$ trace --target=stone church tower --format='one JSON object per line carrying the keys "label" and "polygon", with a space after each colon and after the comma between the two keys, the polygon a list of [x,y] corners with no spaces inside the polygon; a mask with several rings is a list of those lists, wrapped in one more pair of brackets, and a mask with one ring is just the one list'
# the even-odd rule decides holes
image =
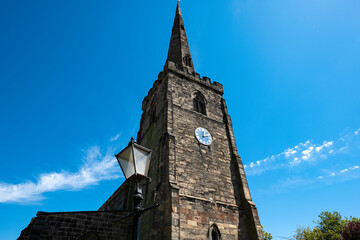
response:
{"label": "stone church tower", "polygon": [[[163,70],[143,101],[140,129],[137,136],[137,142],[146,147],[153,150],[149,174],[152,179],[151,183],[143,189],[145,199],[143,206],[150,206],[156,203],[160,203],[160,207],[143,214],[141,221],[141,239],[156,239],[160,240],[177,239],[262,239],[261,227],[255,205],[252,201],[246,179],[242,162],[237,150],[231,122],[223,96],[223,88],[220,83],[212,82],[206,77],[201,78],[195,71],[186,34],[180,7],[178,2],[167,59]],[[131,208],[132,196],[132,191],[131,187],[122,186],[100,209]]]}
{"label": "stone church tower", "polygon": [[[140,240],[191,240],[195,239],[252,240],[262,240],[262,232],[256,207],[251,198],[241,158],[238,154],[230,118],[223,95],[223,88],[220,83],[212,82],[206,77],[201,78],[194,68],[180,7],[178,3],[165,67],[143,101],[140,127],[137,137],[137,142],[153,151],[149,172],[152,181],[143,187],[144,200],[142,204],[144,208],[159,203],[160,207],[149,210],[142,215],[140,226]],[[125,181],[97,211],[48,213],[40,212],[22,232],[19,240],[36,239],[72,239],[131,239],[131,221],[127,219],[119,222],[119,218],[129,213],[132,209],[134,187],[131,182]]]}

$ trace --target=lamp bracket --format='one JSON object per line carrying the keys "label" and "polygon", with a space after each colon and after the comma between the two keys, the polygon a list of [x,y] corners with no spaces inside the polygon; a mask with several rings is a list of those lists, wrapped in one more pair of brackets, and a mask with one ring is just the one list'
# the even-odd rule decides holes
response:
{"label": "lamp bracket", "polygon": [[146,177],[146,182],[140,186],[142,187],[151,183],[152,181],[153,180],[149,177]]}
{"label": "lamp bracket", "polygon": [[131,217],[135,215],[140,215],[146,211],[148,211],[149,210],[160,206],[161,205],[157,203],[157,204],[154,205],[146,208],[143,208],[137,211],[134,211],[116,220],[119,221],[123,220],[129,217]]}

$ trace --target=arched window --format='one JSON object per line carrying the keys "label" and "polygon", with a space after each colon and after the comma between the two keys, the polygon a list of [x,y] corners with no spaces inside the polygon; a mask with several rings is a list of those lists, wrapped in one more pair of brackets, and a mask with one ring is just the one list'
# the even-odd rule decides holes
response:
{"label": "arched window", "polygon": [[208,239],[215,240],[221,240],[221,234],[216,224],[212,224],[209,230],[208,235]]}
{"label": "arched window", "polygon": [[88,232],[84,234],[79,237],[78,240],[99,240],[99,237],[93,232]]}
{"label": "arched window", "polygon": [[201,93],[199,92],[198,91],[195,95],[193,102],[194,105],[194,109],[195,111],[200,113],[206,115],[206,106],[205,99]]}

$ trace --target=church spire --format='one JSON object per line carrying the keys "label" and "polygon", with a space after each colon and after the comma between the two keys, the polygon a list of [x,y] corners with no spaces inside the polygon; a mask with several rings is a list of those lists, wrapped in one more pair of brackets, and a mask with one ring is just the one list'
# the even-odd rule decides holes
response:
{"label": "church spire", "polygon": [[174,23],[173,25],[171,38],[169,48],[167,59],[167,62],[171,62],[175,63],[178,67],[183,69],[187,69],[189,73],[194,74],[195,72],[192,60],[189,46],[186,34],[183,20],[181,12],[180,7],[179,1],[178,0],[176,11]]}

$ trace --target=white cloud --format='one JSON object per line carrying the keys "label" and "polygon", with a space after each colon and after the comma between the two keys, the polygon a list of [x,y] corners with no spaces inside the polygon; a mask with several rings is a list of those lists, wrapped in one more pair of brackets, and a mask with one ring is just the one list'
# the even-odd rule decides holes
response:
{"label": "white cloud", "polygon": [[[309,141],[306,141],[306,144],[299,144],[298,148],[301,147],[307,147],[305,150],[301,151],[301,153],[296,160],[290,162],[290,165],[293,166],[298,165],[306,161],[314,161],[318,160],[319,156],[321,158],[326,158],[326,155],[322,153],[323,154],[319,154],[325,149],[323,148],[328,148],[332,146],[334,142],[332,141],[325,141],[321,144],[319,145],[313,144]],[[303,160],[303,161],[297,159],[299,158]]]}
{"label": "white cloud", "polygon": [[259,174],[266,171],[273,170],[286,167],[289,168],[311,163],[312,165],[325,160],[326,159],[337,154],[341,154],[350,153],[356,151],[358,152],[357,148],[359,148],[359,142],[356,138],[359,136],[360,128],[358,130],[350,134],[344,134],[335,141],[324,141],[319,144],[313,143],[312,141],[308,140],[290,148],[285,149],[284,151],[278,154],[275,154],[262,160],[260,160],[243,165],[245,166],[247,175],[254,175]]}
{"label": "white cloud", "polygon": [[288,148],[288,149],[284,151],[285,157],[288,157],[293,155],[298,152],[292,148]]}
{"label": "white cloud", "polygon": [[246,168],[249,175],[253,175],[258,174],[264,171],[278,168],[287,166],[289,167],[296,166],[302,163],[311,161],[315,161],[321,158],[327,158],[323,151],[327,148],[330,148],[334,142],[332,141],[325,141],[321,144],[315,145],[309,139],[303,143],[299,143],[299,144],[291,148],[286,149],[282,153],[271,156],[264,159],[249,163],[244,166]]}
{"label": "white cloud", "polygon": [[360,134],[355,132],[343,134],[333,141],[324,141],[320,144],[309,140],[287,149],[280,153],[245,166],[247,167],[246,172],[248,176],[262,174],[263,172],[276,170],[276,174],[270,173],[266,176],[272,179],[263,184],[268,185],[260,190],[266,192],[281,192],[289,190],[294,190],[314,188],[321,186],[352,180],[360,177],[360,167],[359,163],[360,151]]}
{"label": "white cloud", "polygon": [[319,176],[319,178],[323,179],[328,177],[343,176],[345,174],[350,174],[350,172],[351,172],[360,168],[360,167],[356,165],[357,166],[354,166],[340,170],[336,172],[333,172],[328,175],[324,177],[325,176]]}
{"label": "white cloud", "polygon": [[341,181],[345,181],[351,179],[360,177],[358,173],[354,170],[360,169],[358,165],[350,167],[334,172],[330,172],[327,176],[309,177],[305,178],[302,176],[293,176],[289,178],[279,180],[268,188],[274,191],[281,192],[288,189],[297,189],[301,187],[311,186],[312,188],[316,184],[327,184],[336,182]]}
{"label": "white cloud", "polygon": [[109,140],[111,141],[109,142],[113,142],[119,139],[120,136],[121,138],[122,133],[119,133],[117,134]]}
{"label": "white cloud", "polygon": [[88,149],[85,154],[82,165],[77,172],[71,172],[63,171],[59,172],[43,173],[38,177],[36,182],[31,181],[27,181],[23,183],[16,184],[0,183],[0,202],[5,203],[20,203],[24,204],[38,201],[44,199],[43,193],[63,190],[71,191],[76,190],[80,190],[89,186],[96,185],[101,181],[119,178],[120,168],[116,166],[118,161],[109,153],[102,155],[99,147],[95,146]]}
{"label": "white cloud", "polygon": [[325,176],[311,177],[297,176],[293,176],[289,178],[281,179],[269,187],[270,190],[280,192],[285,191],[289,189],[295,189],[299,190],[299,187],[313,187],[319,184],[326,184],[349,180],[351,179],[360,177],[360,175],[355,170],[359,169],[360,167],[356,165],[351,167],[336,171],[337,172],[332,172]]}
{"label": "white cloud", "polygon": [[348,146],[343,146],[345,147],[341,147],[338,151],[338,152],[342,152],[348,149]]}

